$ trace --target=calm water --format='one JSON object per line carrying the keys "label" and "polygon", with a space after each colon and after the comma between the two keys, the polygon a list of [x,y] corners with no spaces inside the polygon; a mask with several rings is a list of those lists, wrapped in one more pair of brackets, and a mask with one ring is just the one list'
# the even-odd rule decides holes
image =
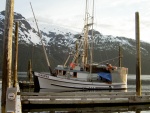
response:
{"label": "calm water", "polygon": [[[50,108],[52,107],[48,108],[38,109],[39,108],[35,109],[23,109],[23,113],[150,113],[150,105],[138,105],[134,106],[121,106],[109,107],[93,106],[91,107],[87,106],[89,107],[79,108],[80,107],[76,108]],[[141,90],[145,92],[145,91],[150,92],[150,75],[141,75],[142,90],[141,88]],[[135,75],[129,75],[128,78],[128,87],[127,91],[129,92],[134,91],[134,93],[136,89],[135,83],[135,79],[136,79]],[[20,80],[25,80],[26,74],[25,72],[23,78],[21,78],[19,77]],[[33,91],[28,89],[27,90],[23,90],[24,92]],[[0,83],[0,91],[1,89],[1,81]],[[19,75],[23,75],[23,73],[22,73]]]}

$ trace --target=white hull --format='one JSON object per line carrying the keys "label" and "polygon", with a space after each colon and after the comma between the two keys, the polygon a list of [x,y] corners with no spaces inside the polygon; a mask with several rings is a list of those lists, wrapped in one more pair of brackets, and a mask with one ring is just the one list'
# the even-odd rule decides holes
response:
{"label": "white hull", "polygon": [[41,74],[36,72],[34,74],[35,78],[36,76],[39,83],[39,87],[42,88],[44,88],[54,90],[66,91],[75,90],[86,90],[87,89],[97,90],[95,89],[103,90],[101,89],[110,90],[127,89],[127,74],[122,75],[121,73],[121,75],[117,73],[114,73],[111,75],[115,77],[112,77],[113,82],[112,83],[108,83],[97,81],[93,82],[83,81],[85,80],[80,81],[75,79],[73,80],[74,79],[69,79],[60,77],[50,76],[45,74]]}

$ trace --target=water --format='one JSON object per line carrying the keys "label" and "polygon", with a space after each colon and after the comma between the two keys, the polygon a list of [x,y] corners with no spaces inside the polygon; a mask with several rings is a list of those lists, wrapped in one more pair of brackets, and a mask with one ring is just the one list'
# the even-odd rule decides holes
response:
{"label": "water", "polygon": [[[48,107],[50,108],[37,109],[39,108],[33,109],[23,109],[23,113],[150,113],[150,104],[148,105],[142,105],[126,106],[118,106],[112,107],[106,106],[108,107],[104,106],[106,107],[100,106],[88,106],[83,108],[81,107],[65,108],[54,108]],[[141,83],[142,87],[141,88],[142,92],[150,92],[150,75],[141,75]],[[127,91],[130,92],[135,92],[136,90],[135,82],[136,76],[134,75],[129,75],[128,78],[128,87]],[[24,76],[22,72],[21,74],[20,72],[19,80],[25,80],[27,79],[25,75],[27,74],[25,73],[24,72]],[[23,92],[30,92],[34,90],[29,89],[25,89],[27,90],[23,90]],[[0,91],[1,89],[1,81],[0,83]],[[24,77],[20,77],[22,74],[23,76]]]}

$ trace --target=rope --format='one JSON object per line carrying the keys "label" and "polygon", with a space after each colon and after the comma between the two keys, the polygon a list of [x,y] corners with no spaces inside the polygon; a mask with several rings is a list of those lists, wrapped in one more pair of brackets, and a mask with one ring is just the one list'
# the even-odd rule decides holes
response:
{"label": "rope", "polygon": [[114,57],[116,58],[109,59],[102,62],[99,62],[99,64],[106,62],[111,61],[120,57]]}

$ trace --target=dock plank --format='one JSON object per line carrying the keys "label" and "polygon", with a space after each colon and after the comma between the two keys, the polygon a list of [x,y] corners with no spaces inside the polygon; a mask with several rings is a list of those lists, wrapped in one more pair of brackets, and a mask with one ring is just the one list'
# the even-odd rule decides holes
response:
{"label": "dock plank", "polygon": [[150,103],[150,96],[148,92],[143,92],[143,94],[142,96],[138,96],[134,95],[137,93],[133,92],[66,92],[64,93],[21,93],[22,97],[21,95],[22,104],[42,104],[40,105],[49,104],[64,104],[62,105],[76,104],[80,105],[81,104],[110,104],[108,105],[113,104],[135,104]]}

